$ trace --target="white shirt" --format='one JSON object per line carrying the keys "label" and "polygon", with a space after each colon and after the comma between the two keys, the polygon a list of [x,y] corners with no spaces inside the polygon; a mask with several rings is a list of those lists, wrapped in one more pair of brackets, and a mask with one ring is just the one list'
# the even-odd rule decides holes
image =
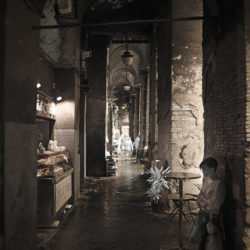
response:
{"label": "white shirt", "polygon": [[204,177],[203,180],[203,185],[200,194],[199,194],[197,199],[198,205],[199,205],[201,210],[208,213],[219,214],[221,205],[224,201],[225,195],[225,187],[223,181],[219,179],[214,180],[209,177]]}

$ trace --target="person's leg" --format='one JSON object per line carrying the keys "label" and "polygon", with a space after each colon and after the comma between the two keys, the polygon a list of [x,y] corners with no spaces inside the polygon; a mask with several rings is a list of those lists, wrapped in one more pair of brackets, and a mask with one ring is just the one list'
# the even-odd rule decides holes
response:
{"label": "person's leg", "polygon": [[200,250],[204,250],[205,248],[207,233],[206,227],[207,219],[207,215],[200,211],[197,217],[197,220],[196,225],[193,230],[190,236],[190,241],[195,244],[198,244],[198,249]]}
{"label": "person's leg", "polygon": [[205,250],[206,246],[206,242],[208,234],[207,229],[207,224],[209,219],[209,215],[202,212],[200,213],[201,225],[202,225],[201,228],[201,239],[199,243],[198,244],[198,250]]}
{"label": "person's leg", "polygon": [[128,155],[128,150],[125,150],[125,161],[127,161]]}

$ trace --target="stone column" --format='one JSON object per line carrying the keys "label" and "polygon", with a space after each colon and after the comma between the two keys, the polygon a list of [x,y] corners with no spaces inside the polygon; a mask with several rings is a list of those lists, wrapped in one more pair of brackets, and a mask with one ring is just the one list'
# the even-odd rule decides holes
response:
{"label": "stone column", "polygon": [[[199,172],[199,164],[203,158],[204,137],[203,134],[203,113],[202,90],[202,21],[192,21],[188,22],[172,22],[172,70],[171,74],[172,78],[172,82],[171,127],[171,164],[173,171],[182,171]],[[173,18],[179,16],[184,12],[188,16],[202,15],[202,2],[198,3],[194,0],[189,1],[186,7],[181,0],[172,1],[172,12]]]}
{"label": "stone column", "polygon": [[86,128],[86,124],[87,106],[87,102],[89,87],[87,77],[87,69],[86,64],[84,64],[84,68],[81,68],[80,75],[80,101],[79,113],[80,111],[79,118],[79,137],[80,157],[80,177],[82,178],[86,178],[87,174],[86,175],[87,163],[87,158],[86,141],[87,143],[86,137],[87,133]]}
{"label": "stone column", "polygon": [[135,89],[135,94],[134,101],[135,105],[134,110],[134,138],[136,138],[138,136],[139,132],[139,97],[140,91],[137,87],[137,89]]}
{"label": "stone column", "polygon": [[158,72],[157,65],[158,55],[158,51],[156,47],[156,42],[155,33],[154,31],[151,47],[152,45],[151,64],[151,68],[150,66],[151,72],[150,77],[151,83],[150,88],[151,86],[150,103],[150,116],[149,137],[149,158],[151,162],[154,159],[158,159],[158,132],[157,111],[157,103],[158,79]]}
{"label": "stone column", "polygon": [[90,89],[88,96],[87,108],[87,175],[103,176],[106,172],[105,161],[105,140],[106,130],[105,126],[106,110],[106,67],[107,45],[108,41],[102,37],[96,37],[90,37],[89,47],[95,54],[89,62],[87,67],[88,73],[88,78]]}
{"label": "stone column", "polygon": [[143,152],[145,144],[145,118],[146,102],[145,104],[146,88],[147,84],[145,76],[145,72],[146,71],[142,70],[140,72],[141,85],[139,97],[139,125],[140,137],[140,141],[138,151],[139,159],[143,157]]}
{"label": "stone column", "polygon": [[134,108],[134,98],[131,94],[130,98],[129,109],[129,134],[132,141],[134,141],[134,111],[135,113]]}
{"label": "stone column", "polygon": [[145,73],[146,75],[146,94],[145,99],[146,103],[145,110],[145,139],[144,154],[144,158],[146,159],[148,158],[149,140],[149,126],[150,108],[150,73],[148,68]]}
{"label": "stone column", "polygon": [[[163,162],[167,161],[170,162],[171,156],[171,101],[172,97],[171,74],[171,66],[172,62],[171,57],[171,48],[172,30],[172,26],[170,22],[166,22],[158,24],[155,36],[157,40],[158,56],[158,70],[159,74],[158,79],[157,93],[158,103],[157,101],[158,116],[157,120],[159,137],[158,142],[158,158]],[[159,2],[158,9],[158,17],[167,17],[171,18],[171,1],[167,0],[163,0]]]}

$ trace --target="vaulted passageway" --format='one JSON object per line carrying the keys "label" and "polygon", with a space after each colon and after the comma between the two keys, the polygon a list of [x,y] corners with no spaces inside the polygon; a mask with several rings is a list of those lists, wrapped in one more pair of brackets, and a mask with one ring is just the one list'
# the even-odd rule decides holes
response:
{"label": "vaulted passageway", "polygon": [[[118,175],[114,177],[107,176],[107,152],[112,153],[114,144],[122,130],[134,140],[139,134],[138,161],[148,168],[158,159],[163,166],[168,161],[172,171],[187,174],[200,174],[199,164],[204,157],[212,156],[219,161],[218,175],[226,184],[226,195],[223,211],[226,250],[244,250],[250,248],[250,114],[250,76],[250,0],[187,0],[11,0],[1,0],[0,5],[0,142],[0,249],[13,250],[35,249],[37,228],[53,225],[63,213],[68,202],[79,215],[84,214],[87,224],[78,223],[79,217],[72,216],[68,222],[69,229],[83,227],[85,231],[68,238],[71,243],[76,236],[87,235],[86,245],[90,241],[99,246],[99,235],[90,235],[88,228],[95,229],[87,214],[94,213],[92,218],[95,222],[94,206],[106,219],[104,201],[108,203],[113,214],[119,210],[120,219],[114,216],[114,224],[109,228],[111,233],[124,220],[123,215],[131,214],[131,222],[138,230],[144,224],[148,238],[150,225],[158,230],[160,240],[164,245],[168,236],[162,230],[169,223],[148,211],[151,209],[144,202],[143,182],[125,171],[120,175],[119,171],[135,169],[125,161],[122,167],[118,161]],[[196,181],[201,183],[201,178],[184,183],[184,192],[197,192]],[[131,65],[123,65],[121,55],[129,51],[135,59]],[[106,191],[81,193],[80,182],[85,182],[88,191],[95,185],[99,191],[106,186]],[[132,241],[137,233],[131,227],[123,230]],[[41,190],[41,183],[47,183],[48,190]],[[65,237],[71,235],[68,228],[64,228]],[[117,207],[117,196],[124,201]],[[51,139],[56,147],[49,148]],[[118,231],[117,240],[121,237],[122,231]],[[142,231],[141,240],[146,238]],[[100,222],[106,223],[100,215]],[[104,230],[99,233],[105,235]]]}

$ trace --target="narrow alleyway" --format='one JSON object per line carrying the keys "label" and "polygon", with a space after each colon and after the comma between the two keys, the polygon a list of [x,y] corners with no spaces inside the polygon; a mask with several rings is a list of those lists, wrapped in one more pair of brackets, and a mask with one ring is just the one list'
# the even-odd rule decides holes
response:
{"label": "narrow alleyway", "polygon": [[[147,188],[144,174],[144,166],[139,164],[134,163],[134,158],[130,161],[119,160],[117,164],[118,169],[117,176],[97,178],[88,178],[82,189],[81,199],[75,210],[55,232],[55,228],[54,233],[50,240],[40,242],[39,249],[56,250],[110,249],[124,249],[128,250],[137,249],[166,249],[178,246],[178,221],[177,216],[173,221],[169,221],[167,212],[153,213],[150,202],[145,200],[145,192]],[[184,223],[184,246],[193,249],[186,240],[190,232],[191,220],[190,223]],[[48,229],[42,233],[48,234]]]}

